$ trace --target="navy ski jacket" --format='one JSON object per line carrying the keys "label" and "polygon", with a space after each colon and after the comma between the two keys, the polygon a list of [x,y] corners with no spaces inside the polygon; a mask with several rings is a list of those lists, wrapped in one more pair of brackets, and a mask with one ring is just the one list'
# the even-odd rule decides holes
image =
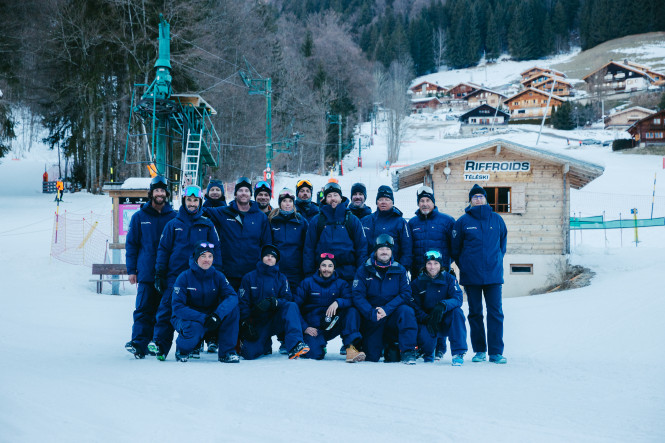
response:
{"label": "navy ski jacket", "polygon": [[368,244],[368,255],[373,252],[375,240],[382,234],[388,234],[394,239],[395,245],[393,252],[394,259],[408,269],[410,269],[412,262],[412,251],[413,247],[411,237],[407,223],[404,219],[401,211],[394,207],[390,210],[385,212],[377,210],[370,215],[365,217],[361,220]]}
{"label": "navy ski jacket", "polygon": [[154,283],[155,264],[160,238],[166,224],[175,217],[176,213],[167,202],[161,212],[157,212],[148,200],[132,217],[126,239],[126,263],[128,275],[136,274],[138,282],[145,283]]}
{"label": "navy ski jacket", "polygon": [[205,242],[213,243],[213,265],[217,270],[222,270],[222,261],[219,238],[211,221],[203,217],[201,208],[194,214],[188,212],[185,205],[181,205],[176,217],[167,223],[162,233],[159,244],[155,268],[157,272],[166,272],[168,284],[172,284],[181,273],[188,269],[188,263],[196,245]]}
{"label": "navy ski jacket", "polygon": [[507,238],[507,228],[501,216],[494,212],[490,206],[486,204],[477,206],[470,206],[465,209],[465,213],[455,222],[452,233],[451,248],[451,254],[460,269],[460,285],[478,285],[503,284],[503,258],[506,252]]}
{"label": "navy ski jacket", "polygon": [[372,214],[372,212],[371,208],[366,205],[364,205],[361,207],[356,207],[350,204],[349,205],[349,209],[358,219],[362,221],[363,218],[371,214]]}
{"label": "navy ski jacket", "polygon": [[447,272],[443,271],[438,276],[433,279],[424,271],[415,279],[411,282],[412,295],[413,299],[411,305],[413,307],[418,323],[425,323],[428,315],[438,303],[443,303],[446,307],[446,312],[462,307],[463,299],[463,293],[455,277]]}
{"label": "navy ski jacket", "polygon": [[[305,242],[303,264],[305,276],[313,275],[317,269],[317,258],[322,253],[326,252],[334,254],[336,263],[336,270],[341,278],[349,282],[353,279],[357,268],[363,264],[367,257],[367,241],[360,222],[353,214],[349,213],[348,217],[351,230],[347,233],[346,219],[348,200],[344,197],[342,201],[334,210],[330,205],[325,205],[321,208],[321,212],[310,221]],[[320,236],[318,236],[318,221],[320,217],[325,217],[325,224]]]}
{"label": "navy ski jacket", "polygon": [[189,261],[189,269],[181,273],[177,278],[174,285],[172,295],[172,318],[182,320],[195,321],[203,324],[208,315],[215,313],[221,318],[225,318],[238,304],[238,298],[235,292],[224,275],[213,267],[206,270],[201,269],[192,256]]}
{"label": "navy ski jacket", "polygon": [[272,244],[276,246],[280,252],[280,270],[287,278],[291,284],[292,288],[296,288],[304,278],[302,262],[303,260],[303,251],[308,225],[307,220],[300,214],[296,212],[288,215],[281,214],[278,208],[270,214],[269,219],[272,235]]}
{"label": "navy ski jacket", "polygon": [[304,321],[303,330],[310,326],[316,328],[320,328],[321,322],[328,308],[333,302],[337,301],[340,309],[347,308],[352,306],[350,287],[348,283],[339,277],[335,270],[329,278],[323,278],[318,272],[302,281],[296,292],[294,301],[299,305],[301,314]]}
{"label": "navy ski jacket", "polygon": [[313,217],[319,214],[320,210],[319,206],[315,203],[310,200],[306,201],[298,199],[296,199],[295,206],[297,212],[298,212],[306,218],[308,222],[312,220]]}
{"label": "navy ski jacket", "polygon": [[213,199],[206,197],[204,202],[203,205],[204,208],[209,208],[222,207],[227,206],[227,203],[223,197],[219,199]]}
{"label": "navy ski jacket", "polygon": [[411,291],[409,279],[406,270],[401,264],[394,262],[383,271],[377,269],[375,265],[375,257],[373,253],[363,266],[359,268],[353,281],[352,296],[353,303],[363,317],[376,323],[376,307],[382,307],[388,317],[400,305],[411,302]]}
{"label": "navy ski jacket", "polygon": [[451,260],[450,249],[452,229],[455,222],[454,218],[446,214],[442,213],[435,207],[432,212],[425,216],[418,209],[415,213],[416,216],[410,219],[408,224],[413,240],[413,261],[411,269],[413,277],[418,275],[426,263],[424,256],[425,253],[431,250],[437,250],[443,255],[443,266],[450,268]]}
{"label": "navy ski jacket", "polygon": [[293,297],[286,276],[279,271],[278,265],[273,266],[269,266],[261,262],[257,262],[255,270],[248,273],[242,279],[239,291],[239,296],[240,318],[244,320],[250,317],[256,320],[260,323],[267,321],[273,314],[269,311],[265,312],[256,308],[256,304],[267,298],[273,297],[278,300],[278,307],[284,303],[293,301]]}
{"label": "navy ski jacket", "polygon": [[250,209],[246,212],[239,211],[235,199],[228,206],[215,208],[204,208],[205,215],[211,219],[217,229],[222,247],[222,256],[224,263],[224,274],[228,277],[241,278],[247,273],[253,270],[257,261],[260,257],[261,248],[272,241],[268,220],[265,214],[261,212],[256,202],[252,201],[250,205]]}

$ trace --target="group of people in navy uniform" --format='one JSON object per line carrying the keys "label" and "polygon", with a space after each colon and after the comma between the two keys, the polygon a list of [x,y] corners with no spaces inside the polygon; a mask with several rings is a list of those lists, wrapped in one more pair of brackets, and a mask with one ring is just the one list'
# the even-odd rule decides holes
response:
{"label": "group of people in navy uniform", "polygon": [[[126,240],[126,260],[130,283],[138,285],[131,340],[124,347],[139,359],[151,354],[163,361],[168,356],[177,330],[175,359],[184,362],[197,357],[204,351],[218,354],[218,360],[228,364],[272,354],[273,335],[280,341],[279,351],[291,358],[324,359],[329,341],[341,335],[343,345],[341,351],[347,362],[376,361],[414,363],[419,357],[428,363],[443,358],[449,340],[453,366],[462,366],[467,349],[467,332],[461,284],[467,294],[473,362],[507,363],[503,353],[502,283],[507,230],[503,219],[488,205],[486,190],[475,184],[469,193],[469,206],[458,220],[437,210],[433,189],[422,185],[416,192],[418,210],[408,222],[394,203],[393,190],[388,186],[378,187],[375,212],[366,205],[367,187],[361,183],[352,185],[350,200],[344,196],[340,185],[333,179],[323,187],[319,205],[312,201],[313,187],[309,180],[298,180],[295,192],[287,188],[279,191],[276,208],[270,207],[272,191],[267,181],[253,182],[244,176],[236,180],[233,199],[227,203],[222,182],[211,180],[204,194],[199,186],[187,186],[182,196],[182,205],[176,213],[170,205],[168,181],[159,175],[150,181],[149,200],[132,217]],[[460,271],[459,284],[451,266],[454,260]],[[487,313],[487,328],[484,321],[483,298]]]}

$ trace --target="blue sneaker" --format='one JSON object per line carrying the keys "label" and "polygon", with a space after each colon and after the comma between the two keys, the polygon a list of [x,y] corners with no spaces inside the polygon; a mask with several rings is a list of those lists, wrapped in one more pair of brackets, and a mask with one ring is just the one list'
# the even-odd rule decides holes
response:
{"label": "blue sneaker", "polygon": [[500,364],[505,364],[507,363],[507,359],[503,356],[500,354],[494,354],[489,356],[489,361],[493,363]]}
{"label": "blue sneaker", "polygon": [[486,353],[484,352],[477,352],[472,359],[472,362],[481,362],[486,360]]}
{"label": "blue sneaker", "polygon": [[452,366],[462,366],[464,362],[463,358],[464,356],[464,354],[458,354],[452,356]]}

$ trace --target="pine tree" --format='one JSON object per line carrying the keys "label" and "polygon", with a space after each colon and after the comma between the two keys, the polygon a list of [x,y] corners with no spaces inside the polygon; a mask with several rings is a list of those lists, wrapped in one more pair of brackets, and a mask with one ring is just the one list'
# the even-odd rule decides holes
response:
{"label": "pine tree", "polygon": [[489,15],[487,32],[486,37],[485,45],[486,57],[488,61],[493,61],[497,59],[500,55],[501,50],[500,41],[499,31],[498,26],[496,20],[496,15],[493,10]]}
{"label": "pine tree", "polygon": [[555,129],[559,129],[566,130],[570,130],[575,128],[575,122],[573,118],[573,112],[572,106],[570,102],[564,102],[552,115],[551,122]]}
{"label": "pine tree", "polygon": [[301,51],[304,57],[308,58],[312,56],[313,55],[314,47],[314,43],[311,31],[307,30],[305,37],[305,40],[301,48]]}

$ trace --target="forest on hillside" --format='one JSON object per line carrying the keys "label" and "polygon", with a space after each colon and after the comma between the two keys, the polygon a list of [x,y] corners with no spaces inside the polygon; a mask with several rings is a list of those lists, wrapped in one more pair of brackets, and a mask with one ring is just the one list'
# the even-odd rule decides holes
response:
{"label": "forest on hillside", "polygon": [[[569,49],[573,44],[588,48],[607,40],[629,34],[665,30],[665,1],[645,0],[171,0],[0,0],[0,157],[7,152],[18,118],[33,125],[41,122],[48,130],[46,142],[74,164],[74,180],[93,192],[111,178],[111,168],[117,178],[145,174],[146,148],[138,139],[127,144],[127,129],[133,85],[150,83],[154,76],[153,67],[156,59],[159,15],[163,14],[171,28],[171,57],[174,93],[198,93],[219,112],[213,121],[222,141],[221,165],[213,174],[228,181],[239,175],[258,175],[265,166],[265,98],[250,93],[238,74],[242,69],[272,80],[272,141],[291,140],[295,132],[301,136],[298,145],[274,158],[274,170],[326,171],[337,157],[337,125],[331,125],[327,114],[341,115],[345,149],[349,149],[354,127],[380,103],[395,117],[409,112],[405,93],[412,78],[444,67],[456,68],[476,65],[483,56],[490,61],[505,53],[515,59],[535,59]],[[387,143],[398,146],[398,137]]]}

